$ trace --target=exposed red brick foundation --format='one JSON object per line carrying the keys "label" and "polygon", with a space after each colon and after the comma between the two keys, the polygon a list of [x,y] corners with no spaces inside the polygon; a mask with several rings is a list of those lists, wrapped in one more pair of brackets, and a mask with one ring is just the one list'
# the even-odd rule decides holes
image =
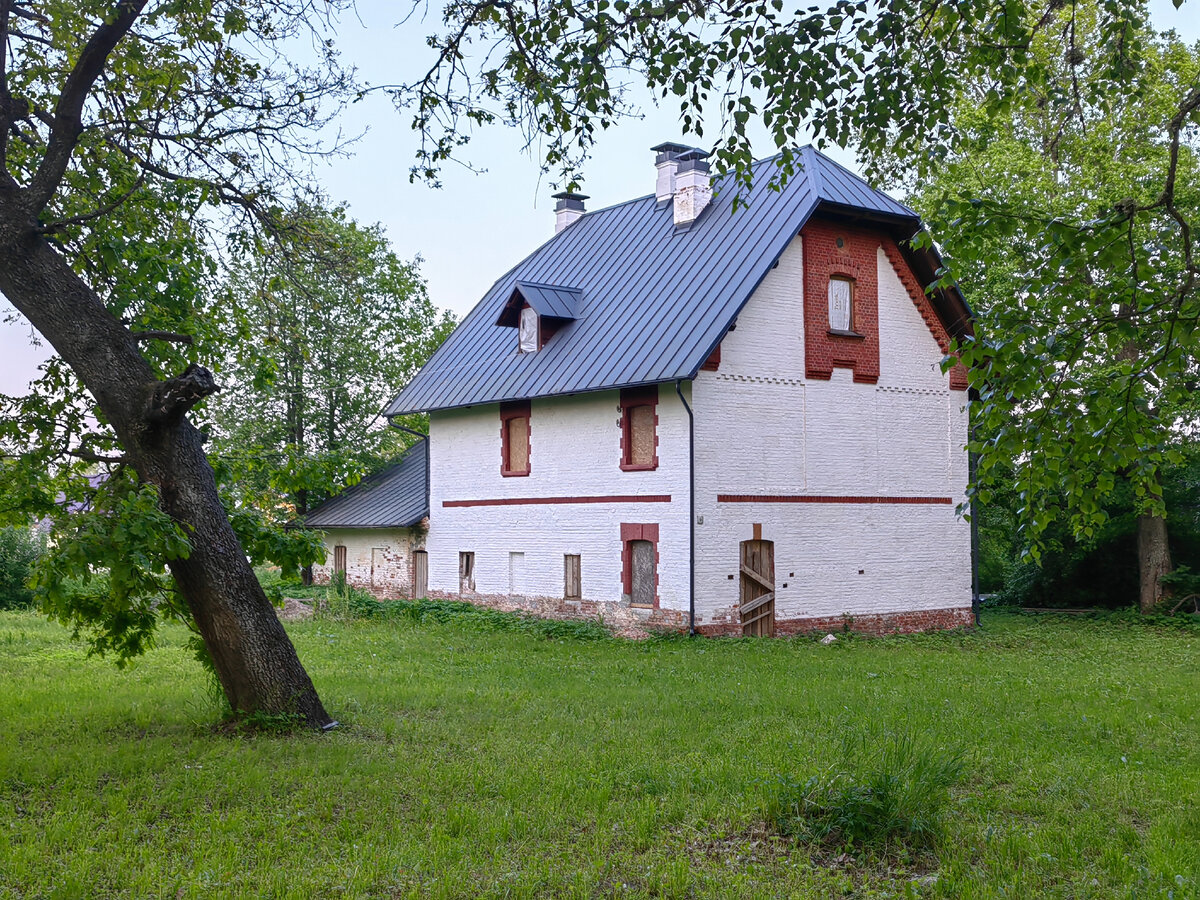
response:
{"label": "exposed red brick foundation", "polygon": [[[970,627],[975,623],[971,607],[848,616],[813,617],[775,620],[775,636],[815,633],[836,633],[847,631],[876,636]],[[709,636],[741,636],[742,628],[740,621],[697,625],[697,632]]]}

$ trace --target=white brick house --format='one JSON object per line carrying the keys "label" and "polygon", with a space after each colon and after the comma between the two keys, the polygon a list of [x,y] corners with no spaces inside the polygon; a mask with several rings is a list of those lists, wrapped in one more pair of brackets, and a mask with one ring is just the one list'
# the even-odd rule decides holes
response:
{"label": "white brick house", "polygon": [[[939,261],[905,242],[920,226],[915,214],[808,147],[800,154],[803,167],[780,192],[768,189],[771,160],[763,163],[746,208],[732,212],[732,192],[710,184],[703,155],[674,144],[660,146],[655,195],[587,213],[580,195],[560,194],[556,237],[501,278],[417,377],[387,408],[388,416],[429,411],[428,531],[412,532],[407,579],[395,592],[513,602],[549,614],[607,615],[707,633],[770,634],[847,626],[875,632],[965,625],[972,620],[970,527],[955,513],[967,484],[967,395],[965,371],[940,369],[951,337],[969,332],[969,310],[955,289],[923,292]],[[351,535],[330,531],[330,539],[351,547]]]}

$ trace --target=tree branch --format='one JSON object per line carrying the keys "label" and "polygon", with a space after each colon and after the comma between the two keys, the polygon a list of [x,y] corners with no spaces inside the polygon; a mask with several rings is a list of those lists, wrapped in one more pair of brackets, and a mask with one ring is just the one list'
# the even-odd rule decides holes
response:
{"label": "tree branch", "polygon": [[206,397],[220,390],[211,372],[207,369],[196,364],[190,364],[181,375],[166,381],[158,382],[154,385],[146,415],[149,421],[157,424],[176,422],[189,410]]}
{"label": "tree branch", "polygon": [[148,0],[119,0],[112,19],[99,26],[86,43],[74,67],[66,79],[55,110],[46,152],[24,195],[27,212],[32,216],[38,215],[50,201],[67,169],[75,147],[82,132],[82,111],[93,86],[102,73],[110,55],[140,15]]}

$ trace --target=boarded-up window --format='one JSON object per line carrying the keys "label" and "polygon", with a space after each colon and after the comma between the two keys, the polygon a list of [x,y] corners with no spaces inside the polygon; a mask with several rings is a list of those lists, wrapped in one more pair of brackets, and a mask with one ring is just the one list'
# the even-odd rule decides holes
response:
{"label": "boarded-up window", "polygon": [[460,552],[459,557],[460,579],[460,593],[471,593],[475,591],[475,581],[474,577],[475,561],[475,552]]}
{"label": "boarded-up window", "polygon": [[621,396],[622,451],[621,468],[627,470],[655,469],[658,463],[656,435],[658,391],[657,385],[647,388],[629,389],[623,390]]}
{"label": "boarded-up window", "polygon": [[576,554],[566,554],[564,558],[564,600],[581,600],[581,556]]}
{"label": "boarded-up window", "polygon": [[528,400],[501,404],[502,475],[507,476],[529,475],[530,470],[530,458],[531,408]]}
{"label": "boarded-up window", "polygon": [[333,566],[334,573],[345,573],[347,569],[347,549],[344,545],[339,545],[334,547]]}
{"label": "boarded-up window", "polygon": [[620,527],[622,545],[623,593],[631,606],[651,608],[658,606],[657,547],[660,526],[656,523],[622,523]]}
{"label": "boarded-up window", "polygon": [[535,353],[539,348],[539,317],[534,309],[526,307],[521,310],[519,321],[519,352],[524,353]]}
{"label": "boarded-up window", "polygon": [[515,417],[508,420],[508,447],[509,451],[508,468],[512,471],[526,471],[529,466],[529,419],[525,417]]}
{"label": "boarded-up window", "polygon": [[851,332],[853,327],[852,307],[853,299],[853,281],[847,278],[831,277],[829,284],[828,292],[829,308],[829,329],[836,332]]}
{"label": "boarded-up window", "polygon": [[654,607],[656,592],[656,568],[654,543],[644,540],[630,541],[631,567],[631,605],[637,607]]}

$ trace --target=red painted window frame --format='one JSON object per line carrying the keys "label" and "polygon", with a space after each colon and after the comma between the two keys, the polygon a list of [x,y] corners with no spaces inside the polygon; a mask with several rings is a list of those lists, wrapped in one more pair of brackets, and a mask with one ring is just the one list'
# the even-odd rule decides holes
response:
{"label": "red painted window frame", "polygon": [[622,547],[622,594],[632,599],[632,541],[641,540],[650,542],[654,548],[655,568],[655,594],[653,607],[638,606],[634,607],[631,601],[631,608],[646,609],[660,609],[660,578],[661,562],[659,550],[659,523],[621,523],[620,528]]}
{"label": "red painted window frame", "polygon": [[[620,450],[620,470],[625,471],[653,471],[659,466],[658,448],[659,444],[658,430],[659,420],[657,409],[659,398],[659,385],[650,385],[641,387],[621,389],[620,398],[620,425],[621,429]],[[648,405],[653,411],[653,432],[654,452],[650,464],[635,464],[631,462],[633,444],[631,431],[632,425],[631,409]]]}
{"label": "red painted window frame", "polygon": [[[519,477],[528,476],[531,471],[532,448],[531,437],[532,428],[531,411],[531,402],[527,400],[500,403],[501,456],[501,476],[506,477]],[[525,417],[527,424],[527,444],[528,450],[526,466],[523,470],[509,469],[509,444],[508,437],[510,419]]]}

